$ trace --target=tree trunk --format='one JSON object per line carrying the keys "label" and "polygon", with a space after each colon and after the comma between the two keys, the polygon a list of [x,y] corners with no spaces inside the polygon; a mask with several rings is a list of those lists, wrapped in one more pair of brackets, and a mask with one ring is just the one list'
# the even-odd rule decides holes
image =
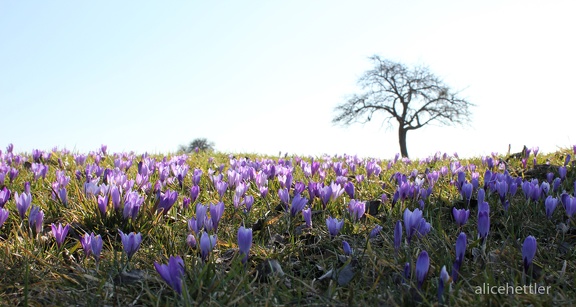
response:
{"label": "tree trunk", "polygon": [[400,124],[400,126],[398,131],[399,133],[399,142],[400,146],[401,156],[404,157],[408,158],[408,154],[406,142],[406,137],[408,130],[403,128]]}

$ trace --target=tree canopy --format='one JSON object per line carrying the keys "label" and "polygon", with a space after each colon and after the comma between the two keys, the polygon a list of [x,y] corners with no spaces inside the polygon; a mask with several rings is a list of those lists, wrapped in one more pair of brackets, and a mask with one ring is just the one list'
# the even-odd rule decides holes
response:
{"label": "tree canopy", "polygon": [[400,150],[403,157],[408,157],[406,137],[408,131],[418,129],[430,123],[437,123],[443,125],[465,124],[471,119],[470,107],[474,105],[460,96],[460,92],[454,91],[426,67],[420,66],[409,68],[403,64],[380,58],[377,54],[369,58],[374,64],[373,68],[367,71],[359,78],[358,83],[362,91],[356,94],[351,95],[349,99],[335,108],[336,114],[332,121],[334,124],[349,125],[353,123],[366,123],[372,120],[375,114],[384,115],[383,122],[391,127],[395,120],[398,124],[398,130]]}

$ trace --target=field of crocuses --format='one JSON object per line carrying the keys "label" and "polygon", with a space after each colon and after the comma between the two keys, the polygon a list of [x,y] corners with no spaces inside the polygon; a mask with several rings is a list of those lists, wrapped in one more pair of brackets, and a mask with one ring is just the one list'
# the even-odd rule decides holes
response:
{"label": "field of crocuses", "polygon": [[571,303],[574,296],[576,230],[572,217],[576,213],[574,147],[543,156],[535,147],[516,155],[498,154],[472,159],[459,159],[457,155],[435,154],[426,159],[366,159],[350,156],[298,157],[233,156],[214,152],[160,155],[109,152],[106,146],[86,154],[57,149],[18,153],[11,144],[0,155],[0,305],[115,306],[276,305],[467,305],[471,304],[546,305]]}

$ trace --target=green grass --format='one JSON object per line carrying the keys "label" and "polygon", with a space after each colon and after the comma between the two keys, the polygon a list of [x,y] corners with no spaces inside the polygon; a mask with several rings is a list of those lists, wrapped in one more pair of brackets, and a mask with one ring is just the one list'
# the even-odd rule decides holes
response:
{"label": "green grass", "polygon": [[[468,223],[459,229],[454,222],[451,213],[452,205],[461,206],[461,198],[449,175],[440,178],[425,205],[424,216],[433,227],[430,233],[408,245],[404,241],[398,253],[394,252],[393,235],[395,222],[401,219],[405,208],[414,209],[420,205],[409,200],[391,206],[390,200],[397,187],[390,177],[397,172],[408,174],[414,170],[421,174],[449,166],[450,160],[398,162],[387,170],[388,160],[381,160],[382,172],[358,184],[353,174],[366,174],[363,164],[348,174],[356,189],[356,199],[367,201],[380,199],[383,193],[390,199],[380,205],[376,215],[366,215],[360,222],[352,222],[347,213],[349,198],[345,193],[323,211],[319,198],[313,201],[313,228],[304,228],[301,213],[295,218],[276,208],[280,203],[277,192],[281,185],[276,178],[269,178],[269,196],[261,198],[253,181],[247,194],[256,197],[251,213],[233,209],[233,191],[229,190],[223,198],[226,208],[218,230],[218,243],[207,262],[201,261],[199,251],[185,244],[188,235],[187,220],[194,215],[194,202],[187,211],[181,205],[192,184],[191,174],[194,168],[203,169],[198,202],[206,204],[219,202],[218,194],[207,175],[209,169],[215,170],[223,163],[225,181],[230,163],[229,156],[219,153],[190,154],[186,163],[191,167],[181,189],[176,180],[162,188],[178,191],[180,195],[175,205],[165,216],[154,211],[156,197],[153,192],[141,193],[146,198],[136,220],[126,220],[109,206],[107,216],[102,216],[98,210],[96,199],[83,194],[84,179],[76,180],[75,170],[85,171],[85,167],[77,167],[71,155],[55,151],[46,163],[50,168],[45,179],[34,180],[32,171],[22,165],[11,165],[19,169],[19,176],[11,183],[6,175],[4,185],[13,192],[23,192],[24,182],[31,182],[32,203],[41,207],[45,214],[43,233],[35,234],[29,229],[27,218],[21,221],[13,198],[4,207],[10,211],[10,217],[0,229],[0,306],[24,305],[137,306],[270,306],[301,305],[314,306],[438,304],[437,288],[440,269],[444,264],[450,273],[455,257],[455,241],[460,232],[467,233],[468,243],[458,282],[447,285],[442,299],[448,305],[535,305],[570,304],[576,295],[574,288],[576,257],[574,248],[576,233],[560,202],[551,220],[546,217],[543,200],[527,203],[519,186],[508,211],[504,210],[496,194],[486,195],[491,208],[491,228],[484,250],[477,238],[476,208],[472,207]],[[154,268],[154,260],[165,264],[170,255],[181,255],[185,263],[184,295],[179,296],[162,280]],[[476,294],[477,287],[487,283],[494,286],[537,284],[550,287],[550,294]],[[85,259],[79,239],[86,231],[102,235],[104,246],[98,270],[92,257]],[[243,266],[238,251],[236,233],[241,224],[252,227],[257,221],[262,227],[254,232],[249,261]],[[128,265],[117,230],[141,232],[143,239],[141,246]],[[52,195],[51,184],[60,168],[71,178],[68,188],[69,205],[65,206]],[[538,250],[528,277],[523,275],[522,244],[528,234],[537,237]],[[417,255],[424,250],[429,253],[431,266],[422,290],[417,291],[414,268]],[[50,223],[70,223],[71,229],[62,248],[58,248],[50,232]],[[330,238],[324,220],[329,216],[345,218],[345,225],[337,237]],[[562,165],[568,149],[546,155],[538,155],[538,164]],[[510,160],[507,167],[511,175],[523,177],[531,167],[523,168],[520,160]],[[308,182],[295,157],[285,157],[294,165],[293,182]],[[482,187],[485,168],[479,158],[458,161],[464,166],[475,164]],[[572,194],[576,173],[569,163],[568,175],[561,188]],[[313,180],[329,183],[337,177],[332,169],[327,169],[324,181],[316,175]],[[143,159],[137,155],[127,174],[128,179],[136,179],[136,164]],[[270,273],[268,260],[276,260],[284,274]],[[114,157],[108,154],[100,163],[101,167],[114,168]],[[403,274],[405,262],[412,263],[412,278],[404,281]],[[376,223],[384,228],[376,238],[368,239],[368,235]],[[344,256],[342,244],[345,239],[354,251],[352,256]],[[273,160],[277,164],[278,158],[249,155],[249,161]],[[149,179],[153,186],[159,177],[157,170]],[[161,161],[163,156],[154,156],[155,161]],[[93,163],[93,156],[86,163]]]}

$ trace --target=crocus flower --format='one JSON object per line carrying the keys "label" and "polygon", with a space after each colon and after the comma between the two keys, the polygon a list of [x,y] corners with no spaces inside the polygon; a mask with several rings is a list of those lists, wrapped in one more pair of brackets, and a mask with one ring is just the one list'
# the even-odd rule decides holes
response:
{"label": "crocus flower", "polygon": [[127,255],[128,260],[130,260],[135,253],[140,247],[141,241],[142,243],[142,238],[141,233],[130,232],[132,233],[128,234],[125,234],[120,230],[118,230],[121,236],[121,240],[123,245],[124,250]]}
{"label": "crocus flower", "polygon": [[320,198],[322,202],[323,208],[326,208],[327,204],[330,200],[332,196],[332,189],[330,185],[327,185],[319,189]]}
{"label": "crocus flower", "polygon": [[489,213],[485,211],[479,211],[478,216],[478,236],[483,239],[487,237],[490,227],[490,222]]}
{"label": "crocus flower", "polygon": [[186,242],[188,245],[189,246],[194,249],[197,245],[197,242],[195,236],[193,234],[189,234],[187,237]]}
{"label": "crocus flower", "polygon": [[135,220],[137,217],[139,210],[142,205],[144,201],[144,198],[134,191],[133,191],[128,194],[127,193],[126,200],[124,205],[123,214],[124,218],[129,218],[133,220]]}
{"label": "crocus flower", "polygon": [[382,230],[383,229],[382,226],[378,225],[376,225],[371,231],[369,235],[369,238],[375,238]]}
{"label": "crocus flower", "polygon": [[176,201],[178,196],[178,192],[176,191],[168,190],[164,193],[160,193],[158,205],[157,210],[158,211],[162,210],[165,215],[172,207]]}
{"label": "crocus flower", "polygon": [[242,260],[243,264],[244,262],[245,264],[248,259],[249,253],[252,243],[252,229],[250,228],[246,228],[243,226],[241,226],[238,231],[238,244],[240,252],[245,256]]}
{"label": "crocus flower", "polygon": [[102,215],[105,215],[108,203],[108,196],[99,195],[97,198],[98,208]]}
{"label": "crocus flower", "polygon": [[565,179],[567,172],[567,168],[564,166],[562,166],[558,168],[559,176],[563,182],[564,178]]}
{"label": "crocus flower", "polygon": [[168,264],[161,264],[157,262],[154,262],[155,269],[169,286],[181,296],[182,290],[182,279],[184,275],[185,271],[184,266],[184,262],[180,256],[170,256]]}
{"label": "crocus flower", "polygon": [[219,202],[216,204],[210,204],[210,213],[213,229],[217,230],[219,222],[224,212],[225,208],[224,204],[223,202]]}
{"label": "crocus flower", "polygon": [[203,260],[203,261],[207,261],[209,253],[210,253],[216,244],[217,242],[217,236],[215,235],[208,235],[208,233],[207,232],[203,232],[200,238],[200,244],[201,256]]}
{"label": "crocus flower", "polygon": [[92,237],[87,233],[86,233],[81,237],[80,242],[84,251],[85,256],[86,258],[90,255],[92,250],[91,245],[91,239]]}
{"label": "crocus flower", "polygon": [[426,251],[422,251],[419,255],[416,262],[416,272],[417,286],[420,290],[426,277],[428,273],[430,262],[429,256],[427,252]]}
{"label": "crocus flower", "polygon": [[306,227],[311,228],[312,226],[312,213],[311,208],[307,208],[302,210],[302,214],[304,218],[306,225]]}
{"label": "crocus flower", "polygon": [[411,211],[407,208],[406,208],[403,215],[404,219],[404,226],[405,226],[408,243],[410,243],[412,237],[417,230],[417,228],[421,221],[422,217],[422,212],[421,210],[417,208],[412,211]]}
{"label": "crocus flower", "polygon": [[36,234],[38,234],[42,232],[44,219],[44,212],[38,206],[32,205],[29,216],[29,227],[34,230]]}
{"label": "crocus flower", "polygon": [[561,200],[566,212],[567,215],[570,219],[576,212],[576,202],[572,196],[564,192],[561,196]]}
{"label": "crocus flower", "polygon": [[349,213],[353,220],[357,221],[361,219],[364,214],[366,209],[365,207],[365,203],[351,199],[348,206]]}
{"label": "crocus flower", "polygon": [[452,277],[453,280],[456,281],[458,276],[459,270],[462,264],[464,259],[467,242],[466,234],[463,231],[458,237],[456,241],[456,258],[453,266]]}
{"label": "crocus flower", "polygon": [[394,246],[396,253],[400,247],[401,244],[403,231],[402,230],[402,223],[401,221],[397,221],[394,230]]}
{"label": "crocus flower", "polygon": [[254,198],[254,197],[250,195],[246,195],[248,196],[245,196],[244,203],[246,208],[245,212],[249,212],[250,211],[255,199]]}
{"label": "crocus flower", "polygon": [[190,198],[191,202],[193,202],[197,199],[200,192],[200,190],[199,186],[195,185],[190,188]]}
{"label": "crocus flower", "polygon": [[[11,193],[9,189],[5,186],[0,190],[0,208],[3,208],[5,204],[10,198]],[[1,183],[4,181],[2,180],[0,182]]]}
{"label": "crocus flower", "polygon": [[329,232],[332,237],[334,237],[338,234],[344,223],[344,222],[345,221],[336,219],[337,218],[328,217],[326,220],[326,224]]}
{"label": "crocus flower", "polygon": [[308,200],[304,197],[303,198],[300,194],[296,194],[293,199],[291,204],[290,211],[292,217],[295,217],[297,213],[299,213],[304,208],[307,203]]}
{"label": "crocus flower", "polygon": [[4,208],[0,208],[0,227],[5,223],[9,215],[9,211],[8,210]]}
{"label": "crocus flower", "polygon": [[290,197],[287,189],[279,189],[278,192],[279,197],[282,203],[286,205],[289,204],[290,200]]}
{"label": "crocus flower", "polygon": [[216,188],[218,193],[220,197],[221,198],[222,198],[228,187],[228,186],[227,182],[223,181],[218,181],[216,184]]}
{"label": "crocus flower", "polygon": [[64,228],[60,222],[57,227],[54,223],[51,224],[52,234],[55,238],[57,244],[59,248],[60,248],[64,241],[68,233],[70,225],[68,223]]}
{"label": "crocus flower", "polygon": [[471,198],[473,189],[473,185],[470,183],[465,183],[462,185],[462,189],[461,192],[464,200],[465,200],[469,203]]}
{"label": "crocus flower", "polygon": [[115,185],[112,185],[110,188],[110,195],[114,209],[116,210],[120,209],[120,192],[119,188]]}
{"label": "crocus flower", "polygon": [[426,218],[421,218],[420,221],[415,229],[415,234],[416,234],[418,238],[420,238],[424,236],[430,232],[431,228],[431,224],[424,219]]}
{"label": "crocus flower", "polygon": [[551,196],[548,196],[545,200],[545,208],[546,214],[549,219],[551,218],[554,211],[557,205],[558,201],[558,199]]}
{"label": "crocus flower", "polygon": [[344,189],[346,193],[347,193],[350,198],[354,198],[355,192],[355,188],[352,182],[348,182],[344,185]]}
{"label": "crocus flower", "polygon": [[439,283],[438,292],[438,298],[440,303],[442,303],[442,297],[444,290],[445,286],[450,280],[450,276],[447,271],[446,268],[446,266],[443,266],[440,273]]}
{"label": "crocus flower", "polygon": [[461,209],[456,209],[454,206],[452,211],[456,224],[459,226],[463,226],[467,221],[469,217],[470,213],[470,211],[469,210]]}
{"label": "crocus flower", "polygon": [[100,261],[100,256],[103,244],[103,241],[101,235],[96,235],[93,233],[91,233],[90,238],[90,247],[95,260],[98,265],[99,259]]}
{"label": "crocus flower", "polygon": [[404,278],[406,282],[411,278],[411,266],[409,262],[406,262],[404,266],[404,273],[403,271]]}
{"label": "crocus flower", "polygon": [[352,250],[348,242],[347,241],[343,241],[343,245],[344,255],[352,255]]}
{"label": "crocus flower", "polygon": [[15,196],[16,206],[18,211],[21,218],[23,220],[25,216],[27,211],[31,204],[31,196],[30,194],[25,192],[19,195],[18,192],[15,192]]}
{"label": "crocus flower", "polygon": [[525,271],[527,272],[530,265],[531,265],[532,261],[535,256],[537,248],[536,238],[530,235],[525,239],[522,247],[522,251],[523,263]]}

